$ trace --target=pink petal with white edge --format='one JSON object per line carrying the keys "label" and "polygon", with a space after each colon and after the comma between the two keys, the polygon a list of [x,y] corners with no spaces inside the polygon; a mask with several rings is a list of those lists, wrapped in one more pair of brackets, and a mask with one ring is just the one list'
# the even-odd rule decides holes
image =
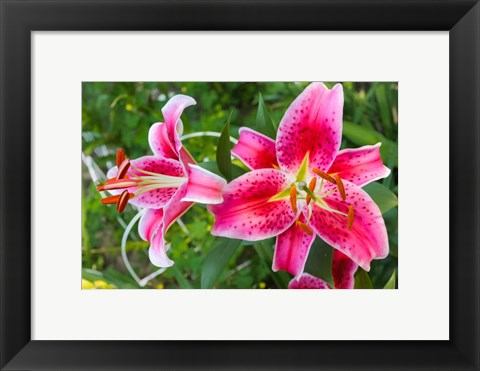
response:
{"label": "pink petal with white edge", "polygon": [[[350,230],[347,226],[347,216],[323,209],[311,201],[312,213],[309,225],[323,240],[346,255],[365,270],[370,271],[370,264],[373,259],[384,259],[389,253],[388,237],[384,221],[378,207],[366,192],[352,183],[344,181],[346,196],[346,201],[342,200],[338,191],[323,199],[329,207],[348,215],[349,204],[354,206],[354,220]],[[332,184],[326,182],[321,192],[326,192],[335,188]]]}
{"label": "pink petal with white edge", "polygon": [[358,186],[362,186],[379,179],[387,177],[390,173],[390,169],[383,164],[380,154],[380,149],[381,143],[374,145],[369,145],[354,149],[345,149],[340,151],[334,161],[334,162],[328,172],[329,174],[336,173],[343,179],[350,181]]}
{"label": "pink petal with white edge", "polygon": [[[284,232],[277,236],[273,261],[272,270],[275,272],[279,270],[283,270],[288,272],[298,278],[303,272],[310,248],[315,238],[313,231],[310,235],[300,228],[297,222],[296,222]],[[305,224],[305,219],[301,216],[299,220]]]}
{"label": "pink petal with white edge", "polygon": [[295,173],[298,171],[305,156],[309,152],[310,168],[317,168],[323,171],[327,171],[333,162],[341,143],[343,107],[343,87],[338,83],[331,91],[322,83],[312,83],[297,97],[287,110],[278,128],[276,150],[278,162],[282,170]]}
{"label": "pink petal with white edge", "polygon": [[209,209],[215,216],[215,222],[211,232],[213,235],[252,241],[261,240],[275,236],[285,231],[294,222],[297,215],[292,211],[289,197],[278,200],[270,201],[272,197],[289,188],[292,180],[283,172],[273,169],[259,169],[247,173],[234,180],[227,185],[223,193],[224,203],[217,205],[210,205]]}
{"label": "pink petal with white edge", "polygon": [[332,263],[332,275],[334,282],[335,288],[340,289],[354,289],[354,275],[357,270],[358,266],[348,257],[342,253],[338,250],[334,250],[333,254]]}
{"label": "pink petal with white edge", "polygon": [[188,184],[185,196],[181,200],[208,204],[217,204],[223,202],[222,192],[227,183],[223,178],[197,165],[189,164]]}
{"label": "pink petal with white edge", "polygon": [[149,130],[149,143],[150,147],[155,155],[167,158],[174,159],[178,160],[179,157],[175,150],[175,141],[171,141],[170,138],[167,125],[165,123],[159,122],[152,125]]}
{"label": "pink petal with white edge", "polygon": [[239,139],[237,144],[232,148],[232,154],[239,159],[248,167],[252,170],[264,168],[272,168],[276,166],[278,169],[278,163],[276,157],[275,144],[274,140],[264,135],[246,127],[242,127],[239,131]]}
{"label": "pink petal with white edge", "polygon": [[182,146],[181,142],[179,138],[183,131],[183,125],[180,119],[180,117],[185,108],[196,104],[196,101],[192,98],[188,96],[179,94],[172,97],[162,109],[162,111],[164,118],[164,124],[153,124],[149,133],[149,141],[151,149],[155,154],[171,158],[179,159],[179,152]]}
{"label": "pink petal with white edge", "polygon": [[173,261],[169,259],[166,253],[167,249],[164,238],[170,226],[190,208],[194,204],[191,202],[184,202],[180,200],[185,196],[187,185],[185,182],[177,191],[163,209],[152,209],[147,211],[145,215],[141,218],[139,225],[139,233],[142,239],[150,242],[149,257],[152,263],[159,267],[168,267],[173,265]]}
{"label": "pink petal with white edge", "polygon": [[[179,177],[185,177],[184,171],[179,161],[171,159],[163,158],[155,156],[145,156],[131,161],[131,164],[139,169],[158,174]],[[173,196],[177,190],[177,187],[169,187],[167,188],[159,188],[143,193],[129,200],[129,202],[136,206],[157,209],[163,207]],[[130,168],[126,176],[131,177],[136,175],[140,176],[145,175],[131,167]],[[140,189],[136,187],[132,187],[127,189],[133,193]]]}
{"label": "pink petal with white edge", "polygon": [[305,273],[300,276],[298,280],[294,279],[291,280],[288,286],[289,289],[330,289],[330,286],[324,281],[318,278],[306,273]]}
{"label": "pink petal with white edge", "polygon": [[150,242],[149,255],[150,260],[155,266],[162,267],[169,267],[173,265],[173,261],[169,259],[166,253],[167,249],[163,239],[164,214],[162,209],[157,210],[151,209],[144,214],[140,220],[138,229],[141,238]]}

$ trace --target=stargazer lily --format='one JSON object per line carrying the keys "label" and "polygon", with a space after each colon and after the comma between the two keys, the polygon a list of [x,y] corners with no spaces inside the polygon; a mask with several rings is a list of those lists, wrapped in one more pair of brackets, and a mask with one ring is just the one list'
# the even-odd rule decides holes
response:
{"label": "stargazer lily", "polygon": [[[332,259],[332,271],[331,269],[335,289],[354,289],[354,275],[358,267],[354,262],[345,255],[339,251],[335,249]],[[331,286],[323,280],[307,273],[303,273],[297,279],[293,279],[289,282],[288,289],[331,289]]]}
{"label": "stargazer lily", "polygon": [[388,176],[391,171],[382,164],[379,150],[380,144],[339,151],[342,132],[343,94],[342,86],[338,83],[331,91],[322,83],[312,83],[301,93],[289,107],[279,125],[276,141],[245,127],[240,129],[240,139],[231,152],[252,170],[229,183],[223,192],[224,202],[220,205],[213,205],[208,208],[216,216],[212,234],[225,237],[255,241],[277,236],[272,270],[285,270],[299,277],[303,271],[308,254],[316,234],[333,247],[347,256],[356,264],[368,271],[372,260],[386,257],[388,253],[388,241],[385,225],[380,210],[367,193],[359,187],[372,181]]}
{"label": "stargazer lily", "polygon": [[174,221],[182,215],[196,202],[208,204],[214,204],[223,202],[222,191],[226,184],[224,179],[198,166],[193,158],[183,146],[180,140],[180,136],[183,130],[183,126],[180,116],[186,107],[196,104],[193,98],[183,95],[176,95],[169,100],[162,110],[165,122],[152,124],[149,133],[149,143],[154,155],[141,157],[132,161],[126,158],[123,150],[117,150],[116,166],[108,171],[109,180],[96,188],[100,191],[108,191],[114,195],[102,199],[103,204],[116,204],[118,212],[123,212],[128,202],[139,207],[148,209],[139,222],[139,233],[142,239],[150,242],[149,256],[152,263],[160,267],[167,267],[173,265],[173,261],[169,259],[166,253],[167,247],[164,237],[168,229]]}

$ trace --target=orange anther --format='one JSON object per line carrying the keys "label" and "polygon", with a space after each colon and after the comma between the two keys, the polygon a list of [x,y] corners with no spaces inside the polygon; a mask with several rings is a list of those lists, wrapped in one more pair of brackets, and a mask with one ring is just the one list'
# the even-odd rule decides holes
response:
{"label": "orange anther", "polygon": [[[314,176],[314,178],[312,178],[310,182],[308,187],[311,192],[314,193],[314,192],[316,185],[317,180]],[[306,202],[307,206],[309,204],[311,200],[311,196],[309,195],[307,195],[306,198]]]}
{"label": "orange anther", "polygon": [[307,225],[300,221],[297,221],[297,225],[306,233],[309,235],[313,235],[313,232]]}
{"label": "orange anther", "polygon": [[119,198],[117,205],[117,211],[121,214],[124,210],[127,204],[129,199],[130,199],[130,195],[128,191],[126,190],[124,191],[123,191]]}
{"label": "orange anther", "polygon": [[118,149],[116,155],[116,164],[118,168],[120,167],[123,162],[124,162],[126,157],[125,156],[125,151],[124,153],[123,149]]}
{"label": "orange anther", "polygon": [[112,196],[109,196],[101,199],[101,203],[104,204],[116,204],[120,198],[120,195],[116,195]]}
{"label": "orange anther", "polygon": [[325,180],[333,184],[336,184],[336,182],[335,178],[334,178],[328,174],[319,169],[313,168],[315,169],[312,169],[313,172]]}
{"label": "orange anther", "polygon": [[334,176],[336,181],[337,187],[343,201],[347,200],[346,199],[346,195],[345,190],[343,183],[341,179],[338,175],[339,174],[335,174]]}
{"label": "orange anther", "polygon": [[118,180],[113,181],[109,182],[106,182],[103,186],[102,190],[110,190],[121,189],[125,188],[134,187],[138,185],[138,181],[125,179],[120,179]]}
{"label": "orange anther", "polygon": [[352,205],[350,205],[348,209],[347,224],[348,229],[351,229],[352,226],[354,221],[354,209]]}
{"label": "orange anther", "polygon": [[296,194],[297,194],[295,185],[292,185],[290,189],[290,199],[292,211],[296,214],[297,212],[297,203]]}
{"label": "orange anther", "polygon": [[127,172],[130,166],[130,160],[126,159],[127,160],[124,160],[118,168],[117,180],[125,178]]}

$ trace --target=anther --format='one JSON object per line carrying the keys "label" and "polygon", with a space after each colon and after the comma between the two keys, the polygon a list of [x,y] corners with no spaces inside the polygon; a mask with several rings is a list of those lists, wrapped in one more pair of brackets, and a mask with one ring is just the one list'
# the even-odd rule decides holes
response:
{"label": "anther", "polygon": [[347,224],[348,229],[351,229],[352,226],[354,221],[354,208],[351,204],[348,209]]}
{"label": "anther", "polygon": [[118,168],[117,180],[125,178],[127,172],[130,166],[130,160],[126,159],[127,160],[124,160]]}
{"label": "anther", "polygon": [[117,205],[117,211],[121,214],[124,210],[127,204],[130,197],[129,193],[126,189],[125,191],[123,191],[119,198]]}
{"label": "anther", "polygon": [[297,221],[297,225],[306,233],[309,235],[313,235],[313,232],[307,225],[300,221]]}
{"label": "anther", "polygon": [[121,165],[125,160],[125,151],[124,153],[123,149],[118,149],[116,155],[116,164],[119,169]]}
{"label": "anther", "polygon": [[134,187],[138,185],[138,181],[125,179],[119,179],[121,180],[117,180],[104,184],[101,190],[110,190],[121,189],[125,188]]}
{"label": "anther", "polygon": [[343,201],[347,200],[346,199],[346,195],[345,190],[343,183],[341,179],[338,175],[339,174],[335,174],[334,176],[336,181],[337,187]]}
{"label": "anther", "polygon": [[[311,192],[313,193],[315,189],[317,180],[314,176],[314,178],[312,178],[310,182],[308,187]],[[306,198],[306,202],[307,206],[309,204],[311,200],[311,196],[309,195],[307,195]]]}
{"label": "anther", "polygon": [[112,196],[109,196],[101,199],[101,203],[104,204],[116,204],[120,198],[120,195],[116,195]]}
{"label": "anther", "polygon": [[296,214],[297,212],[297,201],[296,197],[297,193],[296,186],[294,185],[292,185],[290,189],[290,199],[292,211]]}
{"label": "anther", "polygon": [[334,178],[328,174],[319,169],[314,168],[312,171],[319,176],[329,182],[333,184],[336,184],[336,182],[335,178]]}

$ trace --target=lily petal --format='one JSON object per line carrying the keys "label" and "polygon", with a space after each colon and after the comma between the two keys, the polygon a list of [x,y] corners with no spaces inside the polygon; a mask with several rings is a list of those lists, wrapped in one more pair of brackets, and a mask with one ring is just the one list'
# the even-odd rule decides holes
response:
{"label": "lily petal", "polygon": [[229,183],[225,188],[223,193],[224,203],[217,205],[208,205],[209,210],[215,215],[215,222],[211,233],[217,236],[254,241],[265,239],[275,236],[289,228],[297,216],[292,210],[289,196],[272,201],[271,198],[281,192],[289,189],[292,180],[284,173],[274,169],[259,169],[247,173]]}
{"label": "lily petal", "polygon": [[184,109],[197,103],[194,99],[188,96],[179,94],[172,97],[163,108],[162,111],[164,118],[164,123],[157,123],[151,126],[149,133],[149,143],[153,152],[157,155],[165,157],[179,159],[179,152],[182,146],[179,137],[183,131],[183,125],[180,119],[180,117]]}
{"label": "lily petal", "polygon": [[[313,232],[309,234],[302,229],[296,221],[292,226],[282,233],[277,236],[273,260],[272,270],[275,272],[279,270],[283,270],[288,272],[298,278],[303,272],[310,248],[315,238],[315,234]],[[301,216],[299,221],[305,224],[305,219]]]}
{"label": "lily petal", "polygon": [[387,177],[390,173],[390,169],[384,166],[380,154],[380,149],[381,143],[374,145],[369,145],[354,149],[346,149],[339,151],[339,152],[328,172],[331,173],[336,173],[343,179],[350,181],[358,186],[362,186],[379,179]]}
{"label": "lily petal", "polygon": [[185,201],[197,202],[207,204],[217,204],[223,202],[222,192],[227,183],[223,178],[197,165],[189,164],[188,184],[186,193],[182,200]]}
{"label": "lily petal", "polygon": [[330,286],[324,281],[307,273],[303,273],[298,279],[292,279],[287,287],[290,289],[330,289]]}
{"label": "lily petal", "polygon": [[[312,201],[312,213],[309,225],[323,240],[346,255],[365,270],[370,271],[370,262],[374,259],[381,259],[386,257],[389,252],[388,239],[385,224],[380,211],[378,207],[366,192],[359,187],[348,181],[343,181],[347,201],[343,201],[338,191],[323,199],[330,208],[347,214],[350,204],[354,209],[354,217],[351,229],[347,228],[347,217],[324,209]],[[323,190],[327,192],[336,186],[326,182]],[[309,211],[305,209],[304,214]]]}
{"label": "lily petal", "polygon": [[264,168],[269,168],[278,167],[278,163],[276,157],[275,144],[274,140],[264,135],[246,127],[242,127],[239,131],[239,139],[237,144],[232,149],[232,154],[243,162],[246,166],[252,170]]}
{"label": "lily petal", "polygon": [[165,243],[165,236],[170,226],[190,208],[194,204],[191,202],[184,202],[180,200],[186,195],[187,183],[181,185],[171,199],[163,209],[150,209],[141,218],[138,229],[140,237],[145,240],[150,242],[149,255],[150,261],[155,265],[159,267],[169,267],[175,263],[165,254],[169,247]]}
{"label": "lily petal", "polygon": [[310,168],[317,168],[327,172],[336,157],[341,141],[343,106],[343,93],[342,86],[338,83],[331,91],[322,83],[312,83],[297,97],[287,110],[278,128],[276,149],[277,157],[280,168],[288,172],[297,173],[305,156],[309,153]]}
{"label": "lily petal", "polygon": [[150,260],[155,266],[162,267],[169,267],[173,265],[173,261],[169,259],[166,253],[167,249],[164,240],[163,229],[164,213],[162,209],[154,210],[156,209],[150,209],[144,214],[140,220],[138,230],[139,230],[139,234],[142,239],[150,242],[149,255]]}
{"label": "lily petal", "polygon": [[354,289],[354,275],[358,267],[352,260],[338,250],[334,249],[332,261],[332,275],[334,282],[335,288],[340,289]]}
{"label": "lily petal", "polygon": [[[163,158],[155,156],[145,156],[131,161],[131,167],[127,173],[128,177],[133,177],[136,175],[146,175],[132,168],[134,167],[146,171],[162,175],[185,177],[184,171],[179,161],[171,159]],[[140,194],[129,201],[132,204],[139,207],[146,207],[156,209],[163,207],[174,195],[178,187],[169,187],[167,188],[158,188]],[[135,187],[132,187],[127,190],[133,193],[139,189]]]}

